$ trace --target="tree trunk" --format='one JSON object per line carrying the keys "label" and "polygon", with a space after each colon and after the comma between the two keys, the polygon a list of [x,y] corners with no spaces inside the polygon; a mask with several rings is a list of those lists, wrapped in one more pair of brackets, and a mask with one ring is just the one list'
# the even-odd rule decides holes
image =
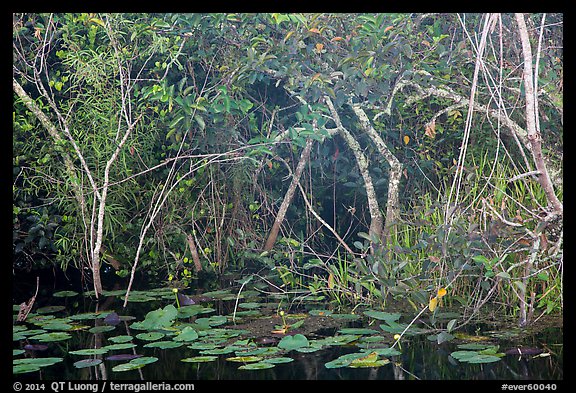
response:
{"label": "tree trunk", "polygon": [[523,76],[525,89],[527,137],[530,143],[532,155],[537,169],[540,173],[538,179],[546,194],[549,203],[557,214],[563,214],[563,206],[556,195],[545,163],[541,145],[542,140],[540,132],[538,132],[536,125],[537,118],[535,93],[534,92],[534,78],[532,66],[532,52],[529,40],[529,37],[523,14],[517,12],[516,17],[519,30],[522,46],[524,58],[524,72]]}
{"label": "tree trunk", "polygon": [[292,201],[297,185],[298,184],[306,163],[308,162],[313,144],[313,139],[307,139],[305,147],[302,152],[299,162],[295,171],[290,185],[286,193],[277,215],[275,221],[263,248],[264,251],[270,251],[275,243],[279,232],[280,227],[283,221],[288,208]]}
{"label": "tree trunk", "polygon": [[369,237],[372,239],[371,250],[372,254],[381,246],[384,220],[377,200],[377,196],[374,187],[371,176],[368,170],[368,161],[362,150],[361,146],[351,133],[342,125],[338,114],[330,98],[325,96],[325,101],[327,104],[338,129],[339,134],[341,135],[351,149],[356,159],[357,164],[364,181],[366,190],[371,220],[369,230]]}
{"label": "tree trunk", "polygon": [[380,136],[373,127],[364,111],[359,104],[349,103],[358,118],[363,128],[375,144],[381,154],[387,161],[390,167],[389,176],[387,201],[386,210],[386,215],[384,225],[384,238],[383,236],[384,245],[388,244],[391,235],[394,229],[394,225],[400,217],[399,185],[402,173],[403,165],[388,148]]}

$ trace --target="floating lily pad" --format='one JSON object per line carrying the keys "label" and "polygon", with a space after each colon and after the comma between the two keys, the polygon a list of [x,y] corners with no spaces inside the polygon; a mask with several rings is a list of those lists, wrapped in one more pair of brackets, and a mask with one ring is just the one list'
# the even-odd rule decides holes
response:
{"label": "floating lily pad", "polygon": [[174,341],[180,342],[185,341],[185,342],[189,341],[193,341],[199,338],[198,332],[193,328],[188,326],[182,330],[180,334],[177,335],[174,339]]}
{"label": "floating lily pad", "polygon": [[226,358],[227,361],[238,362],[243,362],[247,363],[254,362],[258,362],[262,360],[264,358],[257,356],[235,356],[237,357],[232,357]]}
{"label": "floating lily pad", "polygon": [[70,297],[77,296],[78,294],[78,292],[72,291],[58,291],[60,292],[56,292],[51,296],[58,297]]}
{"label": "floating lily pad", "polygon": [[111,331],[115,329],[115,326],[97,326],[93,327],[88,330],[90,333],[97,334]]}
{"label": "floating lily pad", "polygon": [[250,363],[239,367],[238,369],[245,370],[258,370],[267,369],[275,367],[275,364],[263,361],[262,362]]}
{"label": "floating lily pad", "polygon": [[18,365],[14,365],[13,368],[13,374],[19,374],[33,372],[40,371],[41,367],[37,365],[31,364],[22,364]]}
{"label": "floating lily pad", "polygon": [[347,367],[353,360],[361,358],[366,356],[366,354],[364,353],[349,353],[351,354],[346,354],[326,363],[325,362],[325,367],[330,369],[332,368],[336,368]]}
{"label": "floating lily pad", "polygon": [[288,350],[293,350],[298,348],[307,347],[309,346],[309,341],[304,335],[300,334],[294,334],[296,335],[291,335],[283,337],[278,344],[278,348]]}
{"label": "floating lily pad", "polygon": [[156,341],[154,342],[148,343],[143,346],[146,348],[152,348],[167,349],[176,348],[182,346],[183,344],[182,342],[168,341]]}
{"label": "floating lily pad", "polygon": [[461,362],[472,363],[489,363],[498,361],[502,358],[492,355],[487,355],[481,354],[475,351],[455,351],[450,354],[453,358]]}
{"label": "floating lily pad", "polygon": [[132,341],[133,337],[129,335],[119,335],[121,336],[112,337],[108,338],[108,340],[114,343],[124,343]]}
{"label": "floating lily pad", "polygon": [[200,351],[200,354],[205,355],[214,355],[227,354],[232,353],[241,348],[237,346],[230,345],[222,348],[218,348],[205,350]]}
{"label": "floating lily pad", "polygon": [[56,357],[48,357],[46,358],[35,358],[13,359],[13,366],[22,365],[32,365],[40,367],[44,367],[52,365],[61,362],[64,358]]}
{"label": "floating lily pad", "polygon": [[401,317],[401,313],[390,313],[379,311],[371,310],[364,311],[364,313],[368,317],[380,320],[391,321],[396,321]]}
{"label": "floating lily pad", "polygon": [[50,306],[42,307],[36,310],[37,313],[42,314],[50,314],[65,310],[67,308],[64,306],[59,305],[57,306]]}
{"label": "floating lily pad", "polygon": [[51,342],[67,340],[67,339],[71,338],[71,334],[64,332],[53,332],[49,333],[44,333],[36,335],[29,337],[29,339],[34,340],[38,340],[41,342]]}
{"label": "floating lily pad", "polygon": [[318,341],[319,344],[324,345],[338,346],[345,345],[357,340],[361,337],[360,335],[346,334],[342,334],[344,335],[339,335],[326,337]]}
{"label": "floating lily pad", "polygon": [[177,317],[180,318],[187,318],[198,315],[198,314],[209,313],[215,311],[215,309],[208,307],[203,306],[198,304],[194,304],[194,305],[183,306],[181,305],[180,309],[178,309]]}
{"label": "floating lily pad", "polygon": [[165,337],[165,333],[155,332],[150,332],[146,333],[141,333],[136,335],[136,339],[137,338],[144,341],[155,341]]}
{"label": "floating lily pad", "polygon": [[107,353],[109,350],[106,348],[90,348],[86,349],[82,349],[68,352],[71,354],[76,355],[84,355],[88,356],[93,355],[98,355]]}
{"label": "floating lily pad", "polygon": [[288,363],[294,361],[294,359],[290,357],[274,357],[272,358],[267,358],[266,357],[265,362],[275,364]]}
{"label": "floating lily pad", "polygon": [[18,356],[25,353],[26,351],[22,349],[13,349],[13,357]]}
{"label": "floating lily pad", "polygon": [[401,353],[400,351],[395,348],[391,348],[387,347],[389,348],[377,348],[361,349],[361,352],[370,353],[376,353],[377,355],[386,357],[400,355]]}
{"label": "floating lily pad", "polygon": [[77,361],[73,363],[74,367],[79,368],[84,368],[94,366],[96,366],[102,363],[102,359],[86,359],[78,361]]}
{"label": "floating lily pad", "polygon": [[214,361],[218,359],[218,356],[194,356],[196,357],[191,357],[183,359],[181,359],[182,362],[193,363],[209,362]]}
{"label": "floating lily pad", "polygon": [[259,308],[263,305],[261,303],[251,302],[246,302],[238,304],[238,307],[245,309],[252,309]]}
{"label": "floating lily pad", "polygon": [[135,370],[144,367],[144,364],[133,364],[129,362],[117,365],[112,368],[112,371],[117,372],[122,372]]}
{"label": "floating lily pad", "polygon": [[176,317],[178,312],[176,308],[172,305],[168,305],[162,309],[158,309],[153,311],[148,312],[144,320],[144,321],[132,323],[131,327],[135,329],[142,330],[154,330],[159,329],[166,328],[172,325]]}
{"label": "floating lily pad", "polygon": [[115,350],[119,350],[128,349],[136,347],[136,344],[132,343],[115,343],[117,344],[113,344],[102,347],[104,349],[106,349],[110,351]]}

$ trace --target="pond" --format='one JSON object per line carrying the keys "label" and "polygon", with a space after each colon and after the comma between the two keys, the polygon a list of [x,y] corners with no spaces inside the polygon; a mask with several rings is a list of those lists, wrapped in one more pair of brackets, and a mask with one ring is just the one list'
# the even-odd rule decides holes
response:
{"label": "pond", "polygon": [[[21,380],[330,380],[563,380],[563,329],[561,317],[543,317],[531,328],[522,330],[500,321],[486,321],[466,325],[465,329],[446,333],[447,321],[461,317],[457,312],[438,308],[433,315],[428,309],[412,324],[416,312],[392,309],[380,310],[358,307],[354,310],[336,310],[319,299],[308,296],[288,296],[237,285],[225,289],[192,293],[192,290],[162,287],[132,292],[127,308],[122,308],[124,289],[110,291],[97,303],[89,293],[80,293],[73,290],[53,290],[49,296],[39,297],[25,322],[15,322],[13,329],[13,376]],[[396,346],[394,336],[406,330]],[[13,307],[14,321],[18,312],[17,302]]]}

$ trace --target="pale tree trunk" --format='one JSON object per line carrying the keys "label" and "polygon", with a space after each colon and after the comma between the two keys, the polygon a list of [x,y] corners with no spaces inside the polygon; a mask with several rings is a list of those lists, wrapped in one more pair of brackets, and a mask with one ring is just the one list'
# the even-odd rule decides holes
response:
{"label": "pale tree trunk", "polygon": [[400,216],[399,186],[402,173],[403,165],[389,149],[380,136],[373,127],[364,111],[359,104],[354,104],[350,101],[350,105],[358,118],[363,129],[373,141],[381,155],[386,159],[390,167],[389,175],[386,214],[384,226],[384,235],[383,237],[384,245],[388,245],[395,224],[399,220]]}
{"label": "pale tree trunk", "polygon": [[371,220],[368,234],[371,240],[371,252],[373,253],[381,246],[383,230],[384,220],[378,203],[376,194],[371,176],[368,170],[368,161],[362,150],[361,146],[351,133],[343,126],[336,110],[330,98],[325,95],[324,100],[328,106],[339,133],[353,152],[359,169],[364,181],[365,188],[367,195],[368,204]]}
{"label": "pale tree trunk", "polygon": [[537,128],[537,122],[536,101],[534,89],[534,75],[532,67],[532,52],[530,44],[529,37],[523,14],[517,12],[516,17],[519,30],[524,59],[524,71],[523,75],[525,91],[527,137],[530,143],[532,155],[534,161],[537,169],[540,173],[538,180],[545,192],[549,203],[556,214],[562,215],[563,211],[563,205],[556,195],[545,163],[541,145],[542,141],[541,135]]}
{"label": "pale tree trunk", "polygon": [[275,243],[279,232],[280,227],[284,219],[286,213],[293,199],[294,194],[305,166],[309,159],[313,144],[313,140],[309,138],[306,142],[306,144],[301,154],[299,162],[295,171],[290,185],[285,195],[271,230],[263,248],[264,251],[270,251]]}

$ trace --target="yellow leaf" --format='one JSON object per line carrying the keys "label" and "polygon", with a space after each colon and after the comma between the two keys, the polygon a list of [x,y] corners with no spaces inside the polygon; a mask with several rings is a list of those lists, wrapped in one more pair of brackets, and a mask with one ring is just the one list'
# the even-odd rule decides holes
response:
{"label": "yellow leaf", "polygon": [[384,31],[384,32],[388,32],[389,30],[393,29],[394,26],[391,25],[391,26],[386,27]]}
{"label": "yellow leaf", "polygon": [[316,43],[315,48],[317,53],[321,53],[322,50],[324,46],[322,43]]}
{"label": "yellow leaf", "polygon": [[308,32],[320,34],[320,31],[316,28],[312,28],[308,30],[310,31]]}
{"label": "yellow leaf", "polygon": [[343,40],[343,38],[339,36],[333,38],[329,41],[334,42]]}
{"label": "yellow leaf", "polygon": [[406,134],[403,138],[404,143],[407,145],[409,143],[410,139],[411,138],[407,135]]}
{"label": "yellow leaf", "polygon": [[281,328],[283,329],[273,330],[272,329],[271,333],[276,334],[286,334],[287,330],[286,328]]}
{"label": "yellow leaf", "polygon": [[331,275],[329,275],[327,284],[328,288],[332,289],[334,286],[334,277],[332,273],[329,274]]}
{"label": "yellow leaf", "polygon": [[438,305],[438,299],[439,298],[435,297],[431,299],[430,298],[429,305],[430,306],[428,306],[431,312],[434,312]]}
{"label": "yellow leaf", "polygon": [[286,42],[294,33],[294,31],[289,31],[286,35],[283,41]]}
{"label": "yellow leaf", "polygon": [[435,120],[432,121],[432,122],[426,125],[425,130],[425,135],[433,139],[435,138],[435,133],[436,135],[435,128]]}
{"label": "yellow leaf", "polygon": [[443,287],[442,287],[438,289],[437,294],[438,298],[441,298],[447,294],[447,290]]}
{"label": "yellow leaf", "polygon": [[319,73],[317,73],[313,75],[311,79],[311,81],[313,81],[317,79],[320,79],[321,74]]}

